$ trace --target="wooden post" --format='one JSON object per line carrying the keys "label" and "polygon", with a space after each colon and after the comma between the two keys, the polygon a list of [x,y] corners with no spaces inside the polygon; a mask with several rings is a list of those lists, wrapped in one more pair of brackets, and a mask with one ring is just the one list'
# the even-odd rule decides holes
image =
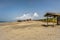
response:
{"label": "wooden post", "polygon": [[58,15],[57,17],[57,26],[58,24]]}
{"label": "wooden post", "polygon": [[58,16],[57,19],[57,25],[60,25],[60,16]]}
{"label": "wooden post", "polygon": [[55,23],[55,16],[53,16],[53,26],[55,26],[54,21]]}
{"label": "wooden post", "polygon": [[48,25],[48,15],[47,17],[47,27]]}

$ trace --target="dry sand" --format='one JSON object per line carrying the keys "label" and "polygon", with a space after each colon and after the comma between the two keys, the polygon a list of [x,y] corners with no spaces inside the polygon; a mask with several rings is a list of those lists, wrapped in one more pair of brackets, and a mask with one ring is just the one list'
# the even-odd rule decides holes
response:
{"label": "dry sand", "polygon": [[18,22],[8,23],[3,23],[1,24],[0,22],[0,40],[60,40],[60,26],[50,27],[52,26],[46,27],[42,26],[42,24],[46,24],[47,23],[36,21],[31,21],[29,22],[24,22],[16,23]]}

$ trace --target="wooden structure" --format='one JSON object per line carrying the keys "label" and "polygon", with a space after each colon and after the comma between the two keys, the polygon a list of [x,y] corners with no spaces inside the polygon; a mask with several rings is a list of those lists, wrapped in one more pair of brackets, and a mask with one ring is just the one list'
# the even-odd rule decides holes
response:
{"label": "wooden structure", "polygon": [[53,13],[49,12],[47,13],[43,16],[47,17],[47,26],[48,24],[48,17],[53,17],[53,21],[54,21],[53,24],[54,26],[55,19],[54,18],[57,18],[57,25],[60,25],[60,13]]}

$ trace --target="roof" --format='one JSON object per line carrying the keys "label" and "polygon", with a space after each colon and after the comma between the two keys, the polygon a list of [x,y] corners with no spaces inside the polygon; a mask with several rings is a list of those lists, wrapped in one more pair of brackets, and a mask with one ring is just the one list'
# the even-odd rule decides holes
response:
{"label": "roof", "polygon": [[54,13],[48,12],[43,16],[47,17],[45,16],[51,16],[49,17],[54,16],[55,17],[60,16],[60,13]]}

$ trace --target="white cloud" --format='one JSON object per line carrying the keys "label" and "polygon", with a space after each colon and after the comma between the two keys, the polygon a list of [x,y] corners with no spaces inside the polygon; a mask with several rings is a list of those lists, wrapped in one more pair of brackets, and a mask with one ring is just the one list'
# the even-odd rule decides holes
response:
{"label": "white cloud", "polygon": [[38,13],[35,12],[33,16],[36,17],[40,16],[38,14]]}
{"label": "white cloud", "polygon": [[31,17],[31,15],[29,14],[23,14],[22,16],[18,17],[16,17],[16,19],[25,20],[26,19],[30,19]]}
{"label": "white cloud", "polygon": [[18,17],[16,17],[17,20],[21,20],[30,19],[31,18],[32,19],[36,19],[36,17],[39,17],[38,13],[34,13],[33,15],[29,14],[23,14],[22,16]]}

